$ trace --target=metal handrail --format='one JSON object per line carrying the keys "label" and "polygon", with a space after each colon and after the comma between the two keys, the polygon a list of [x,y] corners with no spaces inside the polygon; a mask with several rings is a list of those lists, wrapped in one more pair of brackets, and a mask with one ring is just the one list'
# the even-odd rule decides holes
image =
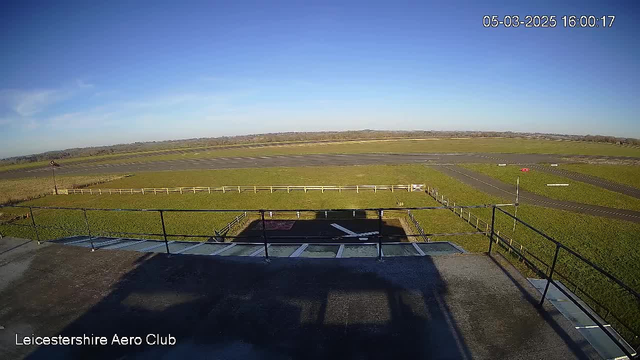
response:
{"label": "metal handrail", "polygon": [[[508,204],[454,205],[449,207],[447,199],[447,206],[409,207],[365,208],[356,209],[350,208],[344,209],[124,209],[102,208],[82,208],[60,207],[16,205],[2,205],[0,208],[20,208],[29,209],[31,221],[31,227],[35,230],[36,239],[40,242],[39,228],[47,228],[51,226],[37,225],[33,213],[33,209],[52,210],[74,210],[83,212],[87,232],[90,238],[91,250],[95,250],[90,226],[87,216],[87,211],[128,212],[159,212],[162,224],[162,234],[146,234],[144,235],[163,237],[167,253],[170,253],[168,237],[179,237],[188,235],[167,234],[163,214],[165,212],[204,212],[208,213],[243,212],[259,212],[262,223],[262,235],[250,236],[254,238],[262,238],[265,248],[264,252],[265,258],[269,259],[268,251],[269,239],[266,232],[265,219],[265,212],[291,213],[296,212],[334,212],[357,211],[376,211],[378,221],[378,234],[369,237],[373,239],[377,238],[378,250],[378,259],[382,259],[382,237],[397,237],[396,235],[389,234],[385,236],[383,232],[382,221],[384,211],[406,211],[410,214],[410,210],[433,210],[446,209],[455,211],[455,209],[469,209],[492,208],[492,216],[489,249],[489,255],[495,237],[510,247],[509,243],[495,231],[495,217],[496,209],[521,223],[556,245],[555,255],[548,275],[540,270],[544,278],[548,280],[539,304],[541,307],[543,303],[550,284],[556,284],[553,278],[559,251],[563,249],[575,256],[635,296],[636,300],[640,302],[640,294],[608,272],[568,247],[501,208],[515,204]],[[587,311],[570,296],[569,298],[591,318],[622,350],[631,359],[633,356],[622,343],[603,326],[592,314]],[[402,237],[425,236],[424,231],[418,234],[406,234]],[[306,238],[328,238],[324,237],[307,236]],[[278,236],[271,239],[287,238]],[[7,225],[18,225],[22,226],[27,224],[12,224]],[[330,238],[341,238],[341,236],[335,236]],[[531,261],[523,257],[528,263]],[[94,231],[94,234],[102,233]],[[229,238],[236,238],[234,235]]]}
{"label": "metal handrail", "polygon": [[585,258],[574,250],[554,239],[528,224],[515,216],[499,208],[496,208],[500,211],[507,215],[549,240],[556,244],[559,247],[565,250],[579,259],[586,263],[611,280],[625,289],[634,295],[639,302],[640,300],[640,293],[639,293],[627,285],[605,270],[601,268],[589,260]]}
{"label": "metal handrail", "polygon": [[539,230],[528,224],[517,217],[495,206],[493,207],[492,226],[490,240],[489,253],[491,253],[491,246],[494,236],[503,241],[505,245],[510,246],[506,241],[494,232],[495,214],[496,209],[522,224],[556,245],[553,261],[548,275],[541,271],[542,276],[547,279],[547,283],[545,287],[538,305],[542,306],[551,283],[564,294],[600,328],[630,359],[638,358],[638,354],[633,354],[609,331],[606,328],[595,316],[563,289],[557,285],[553,277],[558,256],[561,249],[563,249],[575,256],[620,286],[635,297],[636,301],[640,304],[640,294],[636,291],[608,272],[582,256],[572,249]]}

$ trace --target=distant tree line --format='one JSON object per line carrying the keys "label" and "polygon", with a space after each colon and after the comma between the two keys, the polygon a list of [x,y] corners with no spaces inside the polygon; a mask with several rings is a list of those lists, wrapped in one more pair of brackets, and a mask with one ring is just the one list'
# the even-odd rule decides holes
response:
{"label": "distant tree line", "polygon": [[367,129],[355,131],[297,132],[288,132],[205,138],[143,142],[105,146],[81,148],[74,148],[24,156],[19,156],[0,160],[0,164],[12,164],[25,163],[82,157],[89,157],[114,154],[122,154],[134,152],[161,150],[176,150],[184,148],[250,144],[255,143],[295,142],[300,141],[312,142],[333,141],[386,139],[437,138],[474,137],[497,137],[560,140],[583,141],[615,144],[619,145],[640,146],[640,139],[595,135],[576,135],[508,132],[476,131],[384,131]]}

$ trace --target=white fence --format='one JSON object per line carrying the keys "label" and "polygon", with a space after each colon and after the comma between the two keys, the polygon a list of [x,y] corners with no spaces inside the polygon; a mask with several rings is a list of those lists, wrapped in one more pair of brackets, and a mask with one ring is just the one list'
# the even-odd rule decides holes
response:
{"label": "white fence", "polygon": [[118,189],[58,189],[58,194],[62,195],[77,194],[90,194],[94,195],[111,194],[163,194],[178,193],[182,194],[189,193],[215,193],[219,192],[223,193],[262,192],[283,192],[304,191],[305,193],[309,191],[320,191],[323,193],[326,191],[342,192],[343,191],[354,191],[358,193],[361,191],[391,191],[422,192],[425,188],[425,184],[408,184],[404,185],[307,185],[303,186],[297,185],[278,185],[230,186],[208,187],[184,187],[162,188],[140,188]]}

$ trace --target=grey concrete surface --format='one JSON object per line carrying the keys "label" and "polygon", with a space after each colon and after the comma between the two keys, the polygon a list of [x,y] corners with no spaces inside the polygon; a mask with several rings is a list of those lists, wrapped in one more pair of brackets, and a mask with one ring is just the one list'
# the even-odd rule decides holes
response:
{"label": "grey concrete surface", "polygon": [[[481,254],[391,258],[382,262],[372,259],[274,259],[268,264],[261,259],[145,254],[116,250],[91,252],[84,248],[52,244],[30,252],[33,259],[25,271],[0,294],[0,354],[10,359],[174,359],[452,359],[559,359],[598,358],[597,353],[553,306],[535,307],[536,291],[525,278],[501,258]],[[43,336],[92,334],[96,336],[145,336],[149,334],[172,335],[178,342],[173,346],[15,346],[15,334]]]}
{"label": "grey concrete surface", "polygon": [[[575,202],[552,199],[520,189],[519,200],[521,204],[528,204],[565,210],[578,213],[611,218],[635,222],[640,224],[640,212],[579,203]],[[514,185],[505,183],[492,177],[459,166],[451,165],[433,166],[438,170],[460,181],[488,194],[499,197],[508,202],[514,202],[516,194]]]}

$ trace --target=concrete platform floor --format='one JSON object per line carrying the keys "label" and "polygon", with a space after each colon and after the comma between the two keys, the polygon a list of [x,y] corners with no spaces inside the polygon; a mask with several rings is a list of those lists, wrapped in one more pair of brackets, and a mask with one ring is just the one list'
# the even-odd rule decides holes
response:
{"label": "concrete platform floor", "polygon": [[[90,252],[83,248],[51,244],[38,246],[20,239],[0,239],[0,279],[9,278],[0,289],[0,358],[59,359],[111,359],[115,358],[160,359],[186,358],[227,359],[542,359],[598,358],[597,353],[550,303],[540,310],[533,305],[540,296],[524,277],[497,255],[473,254],[389,258],[380,263],[374,259],[317,259],[289,258],[273,259],[269,264],[259,258],[176,256],[115,250]],[[123,336],[170,335],[176,338],[176,346],[15,346],[16,336],[84,335],[105,336],[111,341],[114,335]]]}

